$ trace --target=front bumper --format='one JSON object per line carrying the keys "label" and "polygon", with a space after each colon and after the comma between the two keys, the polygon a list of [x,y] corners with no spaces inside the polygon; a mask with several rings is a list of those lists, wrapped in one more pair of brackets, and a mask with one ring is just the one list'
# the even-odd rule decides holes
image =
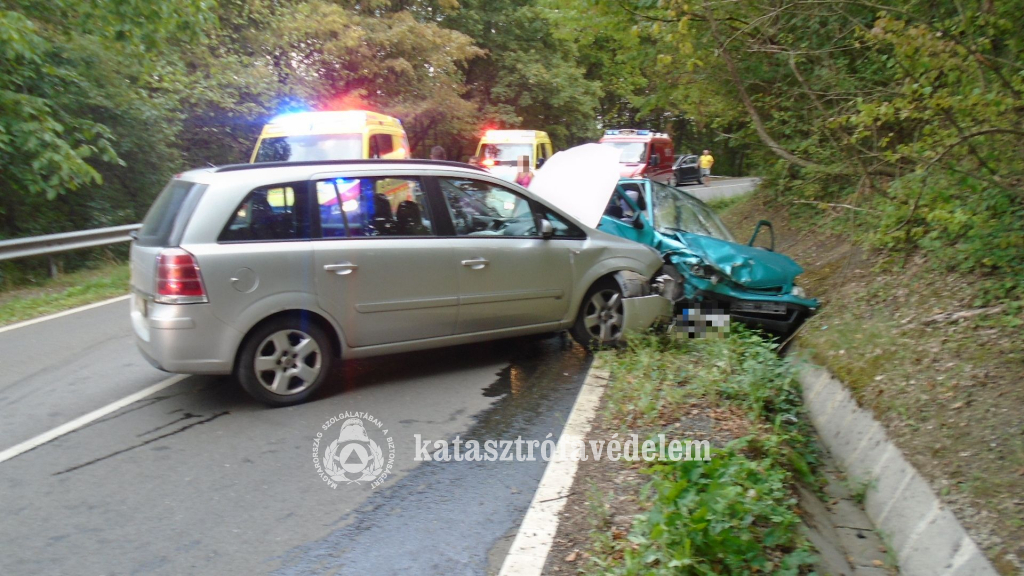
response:
{"label": "front bumper", "polygon": [[230,374],[233,370],[235,353],[243,335],[222,322],[211,313],[208,304],[167,305],[155,303],[143,295],[137,293],[133,295],[130,315],[137,346],[145,359],[158,369],[174,373],[197,374]]}
{"label": "front bumper", "polygon": [[718,293],[703,291],[697,293],[703,306],[709,306],[725,310],[729,315],[731,320],[742,323],[753,328],[758,328],[774,334],[786,335],[790,334],[800,327],[805,320],[815,313],[816,309],[789,301],[746,299],[728,297]]}
{"label": "front bumper", "polygon": [[642,331],[646,330],[656,323],[669,321],[672,316],[672,303],[669,299],[659,295],[628,297],[623,299],[624,313],[624,331]]}

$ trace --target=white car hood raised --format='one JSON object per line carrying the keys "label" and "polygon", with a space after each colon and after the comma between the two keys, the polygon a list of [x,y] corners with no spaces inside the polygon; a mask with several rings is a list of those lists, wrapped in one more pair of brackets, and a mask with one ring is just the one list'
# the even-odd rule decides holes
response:
{"label": "white car hood raised", "polygon": [[532,192],[555,207],[590,227],[597,227],[620,177],[619,150],[598,144],[585,144],[556,153],[550,157],[536,173],[528,188]]}

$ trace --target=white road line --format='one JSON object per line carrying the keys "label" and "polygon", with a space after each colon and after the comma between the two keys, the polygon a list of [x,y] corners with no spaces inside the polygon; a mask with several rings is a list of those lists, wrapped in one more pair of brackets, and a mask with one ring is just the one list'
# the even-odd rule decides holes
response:
{"label": "white road line", "polygon": [[[554,539],[559,522],[558,517],[568,498],[578,467],[578,459],[573,457],[572,447],[585,439],[590,430],[608,379],[608,372],[590,369],[563,430],[555,450],[555,457],[549,462],[529,508],[502,566],[499,576],[532,576],[541,574]],[[570,457],[564,459],[557,457],[564,454]]]}
{"label": "white road line", "polygon": [[132,404],[179,382],[189,376],[182,374],[173,376],[140,391],[132,394],[69,422],[12,447],[0,453],[0,463],[4,462],[17,456],[43,445],[120,409]]}
{"label": "white road line", "polygon": [[99,307],[129,299],[132,295],[129,294],[86,305],[41,317],[28,320],[2,327],[0,327],[0,333],[31,325],[65,316]]}

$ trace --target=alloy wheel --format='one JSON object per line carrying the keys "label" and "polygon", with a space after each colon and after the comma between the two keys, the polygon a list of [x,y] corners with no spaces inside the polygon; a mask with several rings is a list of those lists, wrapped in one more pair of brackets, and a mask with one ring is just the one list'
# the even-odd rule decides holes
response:
{"label": "alloy wheel", "polygon": [[254,371],[260,384],[272,393],[280,395],[292,395],[303,391],[315,382],[322,369],[322,353],[315,339],[304,332],[292,329],[277,331],[267,337],[257,348],[254,360]]}
{"label": "alloy wheel", "polygon": [[594,293],[587,304],[584,317],[584,325],[588,333],[596,340],[601,343],[613,342],[621,337],[623,328],[624,313],[621,295],[618,291],[611,289],[605,289]]}

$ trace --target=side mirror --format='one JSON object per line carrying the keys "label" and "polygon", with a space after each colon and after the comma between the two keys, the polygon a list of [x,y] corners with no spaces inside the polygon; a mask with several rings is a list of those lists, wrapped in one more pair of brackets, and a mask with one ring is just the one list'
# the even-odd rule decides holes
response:
{"label": "side mirror", "polygon": [[540,235],[545,239],[549,239],[554,236],[554,232],[553,227],[549,220],[542,218],[539,221],[539,227]]}
{"label": "side mirror", "polygon": [[644,224],[642,218],[642,212],[637,211],[639,212],[635,213],[632,219],[632,225],[635,229],[640,230],[644,229]]}
{"label": "side mirror", "polygon": [[748,245],[752,247],[762,227],[766,227],[770,233],[770,244],[769,251],[774,251],[775,247],[775,240],[774,231],[771,222],[767,220],[760,220],[757,224]]}
{"label": "side mirror", "polygon": [[648,165],[652,166],[656,166],[660,164],[660,158],[658,154],[652,154],[649,159]]}
{"label": "side mirror", "polygon": [[128,235],[132,241],[137,241],[139,237],[138,230],[133,230],[128,233]]}
{"label": "side mirror", "polygon": [[538,157],[535,164],[537,169],[541,168],[545,162],[546,159],[542,157]]}

